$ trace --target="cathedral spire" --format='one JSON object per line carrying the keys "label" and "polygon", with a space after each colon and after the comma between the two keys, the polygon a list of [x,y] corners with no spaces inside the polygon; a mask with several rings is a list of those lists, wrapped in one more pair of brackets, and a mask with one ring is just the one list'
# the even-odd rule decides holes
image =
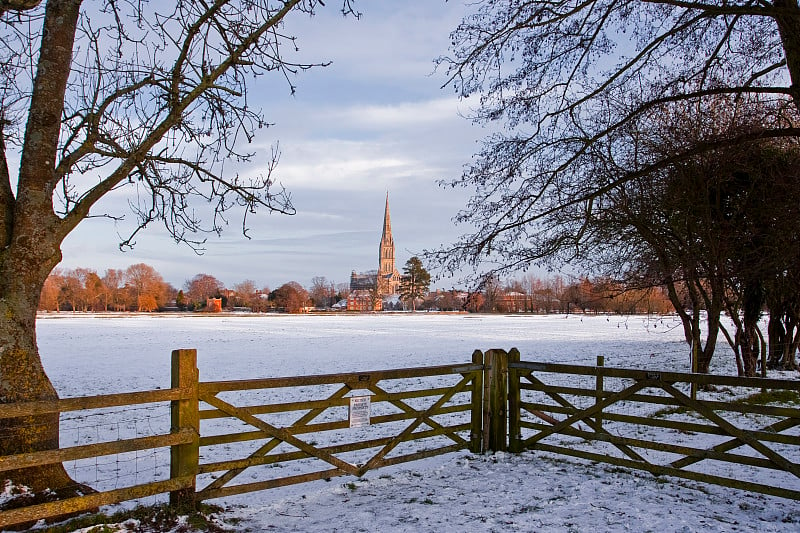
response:
{"label": "cathedral spire", "polygon": [[387,190],[386,197],[383,231],[381,243],[381,248],[385,244],[389,244],[393,246],[393,241],[391,229],[391,225],[389,205],[389,194]]}
{"label": "cathedral spire", "polygon": [[386,195],[386,207],[383,212],[383,235],[381,235],[381,257],[384,258],[388,257],[386,254],[387,248],[391,248],[392,267],[394,267],[394,238],[392,238],[392,220],[389,214],[389,193],[387,190]]}
{"label": "cathedral spire", "polygon": [[383,231],[379,251],[378,290],[380,294],[392,294],[396,293],[398,289],[400,276],[395,267],[395,248],[392,235],[390,215],[388,190],[387,190],[384,218]]}

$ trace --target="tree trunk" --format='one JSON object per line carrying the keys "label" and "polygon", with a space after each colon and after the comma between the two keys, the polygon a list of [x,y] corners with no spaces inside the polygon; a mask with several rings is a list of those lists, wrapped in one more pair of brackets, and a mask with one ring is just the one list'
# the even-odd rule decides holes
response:
{"label": "tree trunk", "polygon": [[740,336],[740,344],[744,376],[749,377],[755,377],[757,373],[758,362],[760,354],[760,344],[758,336],[753,325],[747,324],[744,330]]}
{"label": "tree trunk", "polygon": [[737,375],[741,377],[746,375],[745,374],[743,359],[741,355],[739,343],[734,351],[735,360],[737,367]]}
{"label": "tree trunk", "polygon": [[721,312],[715,300],[707,299],[706,303],[707,319],[707,329],[705,345],[702,341],[702,331],[700,321],[700,296],[696,288],[689,282],[686,287],[694,308],[689,313],[685,308],[672,279],[667,281],[668,296],[680,318],[684,329],[684,335],[687,343],[691,346],[697,345],[697,373],[709,373],[711,361],[715,352],[716,344],[720,328],[719,320]]}
{"label": "tree trunk", "polygon": [[[71,66],[73,47],[81,0],[50,0],[46,6],[42,35],[20,163],[16,198],[11,192],[5,148],[4,132],[0,131],[2,154],[0,188],[0,226],[3,230],[0,234],[0,403],[57,400],[57,394],[43,368],[37,347],[35,329],[36,313],[43,285],[48,275],[61,259],[60,245],[71,227],[55,215],[53,208],[53,192],[55,184],[55,164],[64,105],[63,101]],[[57,448],[59,444],[59,414],[0,420],[0,454],[9,455]],[[38,492],[46,488],[57,490],[74,485],[62,466],[58,464],[8,472],[4,475],[16,484],[25,485]]]}
{"label": "tree trunk", "polygon": [[783,370],[796,370],[795,356],[800,340],[800,328],[796,317],[796,313],[793,311],[786,314],[783,318],[783,325],[785,333],[783,337],[783,341],[780,347],[780,357],[775,368],[779,368]]}
{"label": "tree trunk", "polygon": [[757,376],[757,370],[760,353],[760,339],[757,331],[758,321],[761,317],[764,300],[764,291],[761,281],[753,281],[746,284],[743,291],[743,319],[741,324],[743,328],[739,337],[741,346],[741,352],[743,361],[744,375],[748,377],[753,377]]}
{"label": "tree trunk", "polygon": [[[56,255],[46,263],[29,263],[29,257],[0,253],[0,338],[0,403],[8,403],[44,400],[56,400],[58,396],[43,368],[36,344],[35,323],[40,291],[47,274],[60,256]],[[0,455],[11,455],[59,448],[59,414],[9,419],[0,419]],[[60,464],[5,472],[1,477],[11,480],[14,484],[27,486],[35,492],[51,489],[56,491],[75,485]]]}
{"label": "tree trunk", "polygon": [[787,66],[791,80],[791,96],[796,107],[800,111],[800,7],[797,0],[775,0],[774,7],[781,9],[781,14],[775,16],[784,51]]}
{"label": "tree trunk", "polygon": [[783,370],[796,370],[798,369],[795,356],[797,352],[800,345],[800,327],[798,327],[794,336],[791,343],[787,345],[787,349],[785,355],[783,365]]}
{"label": "tree trunk", "polygon": [[782,361],[790,338],[791,333],[784,328],[785,315],[777,313],[776,306],[770,306],[770,315],[768,321],[767,331],[768,335],[768,367],[772,369],[778,368]]}

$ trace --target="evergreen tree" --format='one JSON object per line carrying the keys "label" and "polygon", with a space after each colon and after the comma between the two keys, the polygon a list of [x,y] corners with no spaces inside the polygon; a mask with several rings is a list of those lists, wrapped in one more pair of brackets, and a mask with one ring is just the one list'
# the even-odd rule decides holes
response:
{"label": "evergreen tree", "polygon": [[415,303],[417,299],[421,299],[427,294],[430,284],[430,275],[427,270],[423,267],[422,263],[418,257],[414,256],[407,261],[403,269],[403,275],[401,281],[400,296],[403,301],[410,302],[413,311],[415,308]]}
{"label": "evergreen tree", "polygon": [[183,290],[179,290],[177,294],[176,300],[176,304],[179,310],[183,311],[186,309],[187,305],[187,300]]}

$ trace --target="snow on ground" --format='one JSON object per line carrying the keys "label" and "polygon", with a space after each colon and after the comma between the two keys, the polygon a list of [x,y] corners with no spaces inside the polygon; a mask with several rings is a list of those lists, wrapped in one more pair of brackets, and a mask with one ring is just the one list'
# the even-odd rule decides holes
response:
{"label": "snow on ground", "polygon": [[522,531],[529,532],[744,532],[796,532],[800,527],[800,510],[796,504],[769,497],[728,491],[718,487],[672,480],[660,480],[646,474],[617,469],[607,465],[589,465],[532,452],[517,455],[501,453],[491,455],[455,454],[429,462],[422,467],[410,465],[396,472],[373,472],[363,480],[343,478],[284,497],[274,493],[256,504],[249,495],[246,502],[233,506],[228,516],[242,519],[238,526],[241,530],[286,532],[297,531],[488,532]]}
{"label": "snow on ground", "polygon": [[[236,379],[357,371],[466,362],[474,349],[519,347],[523,359],[593,365],[597,355],[603,355],[607,366],[687,371],[689,361],[679,322],[673,317],[538,316],[410,315],[305,316],[73,315],[64,313],[43,315],[38,322],[38,337],[45,366],[61,396],[91,395],[169,387],[170,351],[179,348],[197,348],[201,380]],[[240,531],[800,531],[800,510],[796,502],[587,463],[536,452],[482,456],[461,452],[367,473],[364,479],[343,477],[214,501],[230,508],[223,518]],[[115,412],[116,422],[87,416],[62,420],[62,440],[65,445],[134,436],[168,426],[169,418],[162,406],[159,413]],[[70,474],[95,486],[109,487],[168,476],[168,454],[163,451],[122,460],[118,457],[73,466]],[[735,367],[729,350],[721,345],[711,371],[734,375]]]}

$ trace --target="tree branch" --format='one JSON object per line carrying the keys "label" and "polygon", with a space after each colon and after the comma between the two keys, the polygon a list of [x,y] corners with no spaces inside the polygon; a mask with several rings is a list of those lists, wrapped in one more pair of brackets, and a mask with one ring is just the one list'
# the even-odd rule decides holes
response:
{"label": "tree branch", "polygon": [[[34,82],[21,159],[18,191],[35,191],[46,194],[52,191],[55,185],[53,179],[54,157],[57,152],[58,140],[61,129],[61,119],[64,108],[64,96],[71,68],[73,43],[80,9],[80,1],[75,0],[48,1],[46,8],[43,33],[36,76]],[[21,193],[19,200],[24,200]]]}
{"label": "tree branch", "polygon": [[[154,165],[171,166],[185,165],[203,182],[213,182],[219,186],[211,189],[221,194],[219,208],[223,210],[225,191],[230,191],[239,198],[239,202],[253,209],[258,205],[283,213],[293,213],[285,193],[255,195],[255,189],[227,180],[217,171],[212,171],[205,167],[199,155],[195,160],[158,156],[150,153],[170,131],[182,130],[194,140],[202,133],[189,130],[183,116],[196,102],[202,101],[211,106],[211,119],[217,115],[215,109],[230,105],[224,95],[242,94],[227,85],[218,83],[231,71],[249,63],[245,58],[257,48],[264,35],[274,29],[289,12],[300,4],[301,0],[286,1],[257,27],[244,35],[237,35],[239,42],[234,44],[230,38],[222,34],[228,54],[217,65],[210,65],[204,61],[202,69],[196,70],[189,56],[197,47],[196,39],[209,39],[202,28],[207,24],[226,32],[215,18],[229,2],[219,0],[200,15],[197,20],[189,25],[169,74],[168,105],[166,114],[136,144],[126,148],[118,147],[111,154],[99,148],[96,135],[87,134],[83,144],[62,160],[58,171],[66,177],[74,166],[89,154],[119,159],[118,167],[99,183],[74,200],[72,207],[64,218],[61,232],[65,235],[86,216],[97,201],[131,175],[135,169],[154,169]],[[129,98],[148,86],[162,88],[161,82],[150,77],[140,81],[138,85],[125,88],[109,96],[97,110],[86,117],[79,127],[90,131],[103,120],[106,110],[119,99]],[[199,73],[197,80],[190,83],[186,75],[188,71]],[[271,180],[265,179],[260,182],[262,190],[272,184]],[[286,64],[277,56],[271,59],[282,68]],[[147,224],[153,217],[143,216],[142,223]],[[237,116],[239,111],[232,106],[230,115]],[[240,120],[252,113],[245,108]],[[220,133],[220,142],[228,143],[225,135]],[[142,177],[153,170],[142,170]],[[156,180],[159,186],[163,186],[164,180]],[[214,92],[219,92],[220,96],[213,96]],[[205,149],[200,144],[200,153]]]}
{"label": "tree branch", "polygon": [[6,249],[10,244],[13,230],[15,201],[14,195],[11,186],[8,164],[6,155],[5,136],[5,121],[0,117],[0,251]]}
{"label": "tree branch", "polygon": [[736,4],[728,2],[723,2],[720,4],[711,4],[704,2],[700,2],[676,0],[640,0],[644,3],[677,7],[689,10],[701,11],[707,14],[715,17],[729,15],[745,16],[749,15],[774,17],[777,14],[784,14],[792,10],[763,2],[757,2],[746,0],[740,4]]}

